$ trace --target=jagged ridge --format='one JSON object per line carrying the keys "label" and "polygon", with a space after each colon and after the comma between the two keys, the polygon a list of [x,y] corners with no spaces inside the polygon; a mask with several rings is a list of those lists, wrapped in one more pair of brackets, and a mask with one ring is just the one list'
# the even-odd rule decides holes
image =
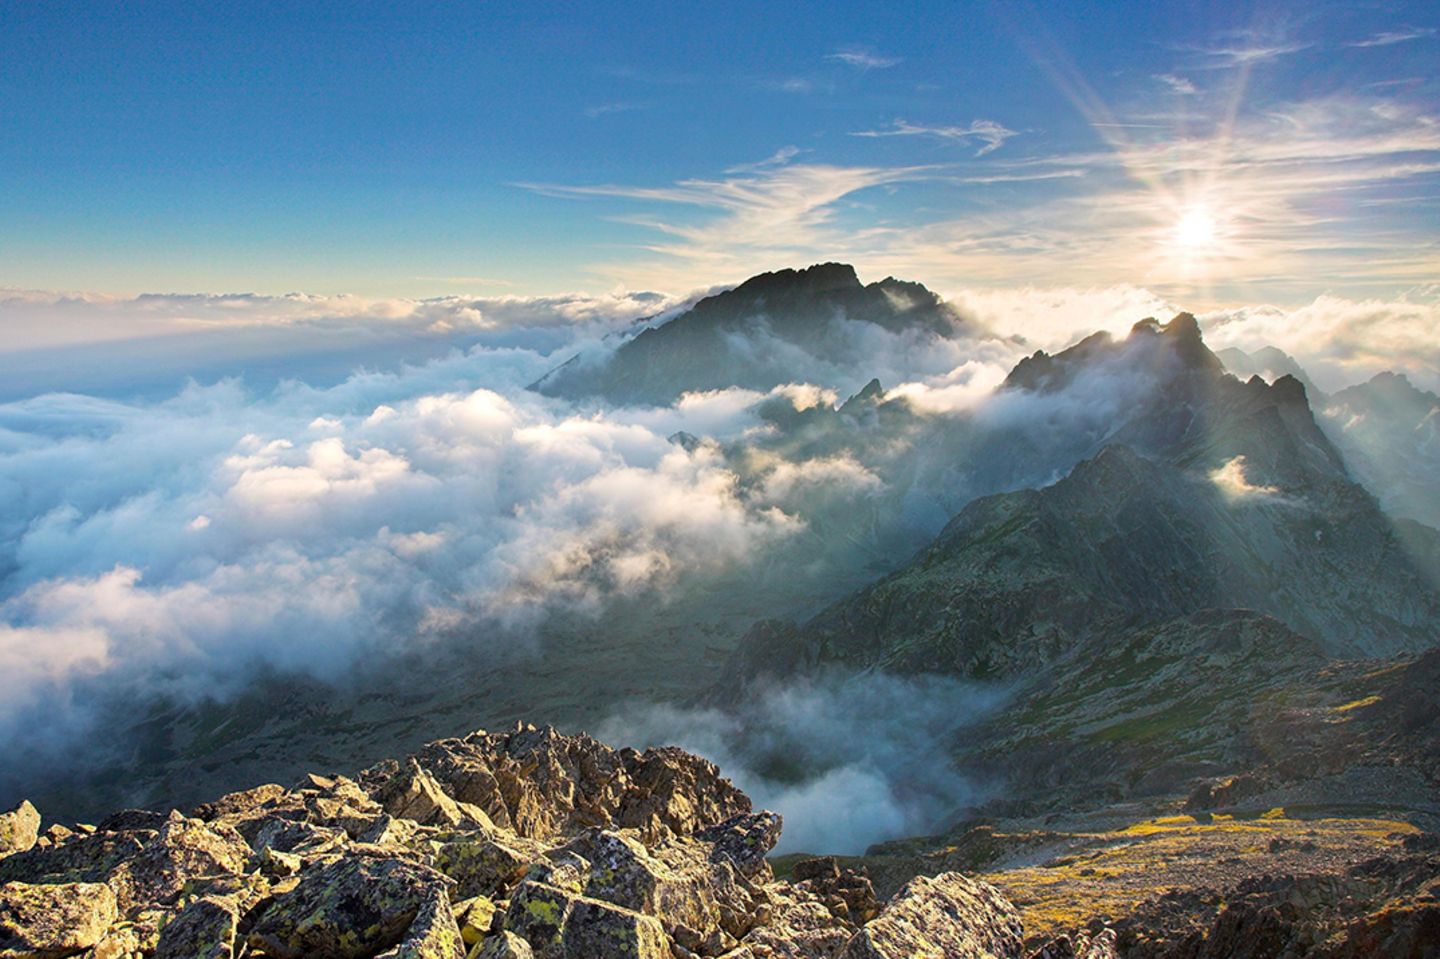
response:
{"label": "jagged ridge", "polygon": [[[535,959],[690,959],[695,956],[878,959],[943,954],[1020,959],[1023,937],[1015,909],[992,888],[954,873],[914,880],[881,908],[866,877],[822,859],[803,864],[792,881],[777,881],[765,857],[780,835],[780,817],[759,811],[708,762],[675,749],[614,750],[589,738],[522,726],[511,732],[437,741],[405,760],[380,763],[355,777],[308,775],[292,788],[262,785],[180,813],[125,809],[94,826],[52,827],[38,836],[39,816],[28,805],[0,818],[0,955],[47,957],[333,957]],[[1112,937],[1099,938],[1100,958]]]}

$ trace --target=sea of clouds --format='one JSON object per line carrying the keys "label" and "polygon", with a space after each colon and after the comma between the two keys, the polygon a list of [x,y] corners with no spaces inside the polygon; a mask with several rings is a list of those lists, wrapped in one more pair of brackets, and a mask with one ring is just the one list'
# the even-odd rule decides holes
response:
{"label": "sea of clouds", "polygon": [[[77,297],[13,291],[0,295],[0,379],[5,383],[0,412],[0,743],[26,742],[43,762],[93,730],[96,700],[194,702],[229,697],[264,669],[334,680],[386,651],[478,635],[477,623],[505,626],[485,633],[519,644],[551,610],[600,611],[611,598],[664,591],[685,577],[715,575],[762,560],[827,514],[884,493],[888,479],[842,453],[792,462],[771,457],[760,482],[743,483],[719,446],[766,435],[768,407],[834,404],[874,375],[923,416],[1023,417],[1068,431],[1052,400],[984,405],[1016,360],[1039,346],[1054,350],[1095,329],[1127,330],[1139,316],[1174,312],[1143,289],[971,292],[954,301],[996,335],[939,345],[852,324],[872,362],[865,370],[839,370],[821,358],[791,354],[795,383],[766,393],[738,389],[686,396],[670,406],[620,409],[542,397],[524,388],[572,355],[602,355],[649,317],[673,315],[700,294],[371,301],[340,296]],[[787,847],[848,849],[924,827],[953,799],[975,789],[934,764],[925,736],[951,733],[984,706],[973,690],[949,686],[916,692],[880,685],[776,691],[740,730],[719,713],[623,713],[614,730],[637,742],[662,732],[727,764],[758,797],[793,813]],[[1324,298],[1300,310],[1238,309],[1202,318],[1217,346],[1282,345],[1332,387],[1395,366],[1429,387],[1437,363],[1434,303],[1367,304]],[[822,825],[805,810],[840,785],[857,798],[851,819]],[[890,716],[864,747],[845,699]],[[780,741],[806,761],[789,778],[765,771]],[[24,790],[25,768],[12,763],[0,792]],[[1124,401],[1108,387],[1091,391],[1096,410]],[[689,447],[669,441],[679,430],[718,441]]]}

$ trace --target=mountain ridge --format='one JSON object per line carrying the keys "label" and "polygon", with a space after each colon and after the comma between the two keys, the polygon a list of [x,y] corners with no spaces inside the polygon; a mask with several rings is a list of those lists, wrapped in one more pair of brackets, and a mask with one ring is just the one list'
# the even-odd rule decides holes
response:
{"label": "mountain ridge", "polygon": [[645,328],[604,356],[573,357],[529,386],[541,394],[573,398],[598,397],[615,404],[668,404],[683,393],[737,387],[766,391],[792,379],[784,358],[768,356],[775,346],[798,350],[808,356],[839,365],[863,361],[863,344],[843,325],[848,323],[894,335],[929,339],[981,335],[980,325],[962,316],[921,284],[890,277],[863,285],[851,265],[829,262],[798,270],[788,269],[759,274],[731,289],[701,299],[685,312]]}

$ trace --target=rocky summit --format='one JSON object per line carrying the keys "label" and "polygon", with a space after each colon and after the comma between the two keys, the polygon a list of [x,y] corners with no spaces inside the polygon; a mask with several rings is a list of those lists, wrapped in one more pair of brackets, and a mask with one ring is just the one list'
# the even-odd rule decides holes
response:
{"label": "rocky summit", "polygon": [[984,332],[973,319],[966,318],[923,285],[890,277],[863,285],[850,264],[823,263],[800,270],[788,269],[757,275],[734,288],[703,299],[679,316],[656,320],[603,357],[576,356],[532,384],[533,389],[550,396],[603,398],[613,403],[669,403],[688,391],[707,391],[735,386],[764,391],[795,380],[797,361],[822,362],[843,367],[861,367],[875,347],[870,334],[908,337],[920,345],[938,339],[975,336]]}
{"label": "rocky summit", "polygon": [[[1018,911],[992,886],[953,872],[914,878],[882,904],[867,877],[823,857],[795,864],[789,879],[777,879],[766,858],[781,833],[780,816],[759,810],[709,762],[676,749],[614,750],[590,738],[524,725],[504,734],[483,733],[432,743],[405,760],[383,762],[352,777],[310,774],[293,786],[260,785],[184,811],[121,810],[95,825],[51,825],[38,833],[39,816],[28,804],[0,818],[6,843],[0,861],[0,955],[8,959],[246,957],[362,959],[596,959],[691,959],[971,957],[1005,959],[1027,955]],[[1113,933],[1082,937],[1086,956],[1112,956]],[[1042,955],[1075,955],[1068,938]]]}

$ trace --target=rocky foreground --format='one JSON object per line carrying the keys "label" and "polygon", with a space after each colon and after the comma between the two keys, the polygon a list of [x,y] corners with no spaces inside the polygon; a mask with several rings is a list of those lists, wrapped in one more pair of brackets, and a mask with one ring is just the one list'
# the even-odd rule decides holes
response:
{"label": "rocky foreground", "polygon": [[[677,749],[614,750],[588,737],[523,726],[509,732],[437,741],[402,762],[386,761],[351,778],[310,775],[294,786],[261,785],[182,812],[123,810],[94,825],[41,827],[40,815],[27,803],[0,819],[0,957],[153,957],[199,959],[249,956],[525,959],[747,957],[1020,957],[1027,954],[1018,913],[993,887],[953,872],[913,879],[881,905],[868,878],[822,858],[794,864],[790,880],[777,880],[766,858],[780,835],[780,816],[760,811],[711,764]],[[1049,943],[1045,956],[1112,956],[1112,932]]]}

